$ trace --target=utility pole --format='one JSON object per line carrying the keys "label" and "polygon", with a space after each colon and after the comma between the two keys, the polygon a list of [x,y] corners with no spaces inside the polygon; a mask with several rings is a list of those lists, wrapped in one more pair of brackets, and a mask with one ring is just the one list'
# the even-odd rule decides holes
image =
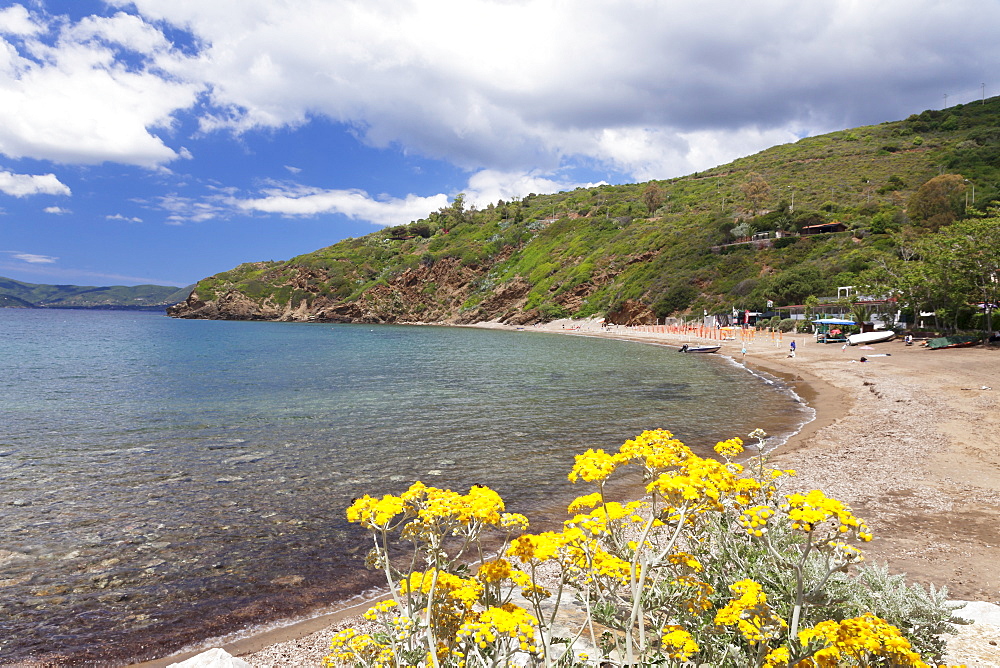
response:
{"label": "utility pole", "polygon": [[985,83],[981,83],[982,93],[982,103],[984,106],[985,102]]}

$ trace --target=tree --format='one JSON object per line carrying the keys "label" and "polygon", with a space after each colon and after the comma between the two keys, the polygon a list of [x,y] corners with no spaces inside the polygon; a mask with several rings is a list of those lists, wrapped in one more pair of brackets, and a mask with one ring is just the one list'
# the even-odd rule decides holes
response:
{"label": "tree", "polygon": [[442,211],[446,216],[452,226],[456,226],[467,221],[467,216],[464,205],[465,201],[465,193],[459,193],[455,198],[451,205]]}
{"label": "tree", "polygon": [[771,197],[771,186],[758,172],[749,172],[747,175],[747,181],[739,187],[746,200],[749,209],[753,215],[757,215],[763,207],[763,204]]}
{"label": "tree", "polygon": [[965,204],[964,195],[966,187],[962,176],[957,174],[945,174],[933,178],[922,184],[909,200],[906,213],[918,226],[935,231],[961,218],[964,214]]}
{"label": "tree", "polygon": [[654,183],[650,181],[647,185],[642,194],[643,201],[650,215],[654,215],[656,210],[663,204],[663,194],[659,187]]}
{"label": "tree", "polygon": [[807,331],[811,331],[812,327],[812,321],[817,314],[817,310],[819,305],[819,298],[814,294],[809,294],[804,301],[804,312],[806,323],[806,327]]}
{"label": "tree", "polygon": [[964,284],[967,302],[983,303],[985,315],[985,329],[992,332],[992,312],[1000,297],[1000,285],[997,281],[1000,276],[1000,215],[988,218],[963,220],[943,229],[936,240],[932,253],[927,260],[946,272],[951,273]]}
{"label": "tree", "polygon": [[733,239],[738,241],[750,236],[753,232],[753,229],[750,224],[744,221],[734,227],[730,231],[730,235]]}

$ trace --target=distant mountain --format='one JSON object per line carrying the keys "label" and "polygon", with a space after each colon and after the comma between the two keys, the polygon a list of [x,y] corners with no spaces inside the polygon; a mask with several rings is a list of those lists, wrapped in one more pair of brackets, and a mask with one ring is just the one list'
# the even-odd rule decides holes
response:
{"label": "distant mountain", "polygon": [[91,286],[32,284],[0,277],[0,308],[53,308],[131,310],[162,310],[187,298],[193,286],[184,287],[152,285],[95,287]]}
{"label": "distant mountain", "polygon": [[838,286],[860,285],[868,271],[904,256],[899,244],[936,235],[949,222],[981,214],[1000,202],[1000,97],[921,113],[907,119],[812,136],[685,177],[636,184],[606,185],[544,195],[530,195],[476,209],[465,206],[461,199],[419,221],[378,231],[281,262],[247,263],[199,281],[186,301],[167,312],[175,317],[252,320],[463,323],[494,320],[524,325],[564,317],[604,316],[613,323],[648,323],[667,316],[719,314],[804,303],[807,298],[838,295]]}

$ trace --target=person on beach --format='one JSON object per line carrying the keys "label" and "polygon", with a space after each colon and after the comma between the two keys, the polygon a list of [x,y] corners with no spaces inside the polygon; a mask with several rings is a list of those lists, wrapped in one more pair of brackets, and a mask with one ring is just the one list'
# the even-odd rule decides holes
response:
{"label": "person on beach", "polygon": [[796,353],[796,343],[793,339],[790,343],[790,348],[788,357],[793,358],[795,357]]}

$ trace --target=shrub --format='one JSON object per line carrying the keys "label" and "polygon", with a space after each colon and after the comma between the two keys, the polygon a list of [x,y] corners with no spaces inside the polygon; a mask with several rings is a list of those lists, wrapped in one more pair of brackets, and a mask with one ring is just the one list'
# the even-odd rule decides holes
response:
{"label": "shrub", "polygon": [[[347,510],[347,518],[368,528],[374,541],[366,563],[385,572],[392,598],[377,604],[364,615],[379,631],[368,634],[349,629],[335,636],[325,666],[487,666],[680,665],[684,662],[716,666],[925,666],[914,646],[936,656],[941,646],[934,636],[954,630],[944,592],[916,593],[882,571],[872,569],[854,577],[848,571],[863,558],[854,543],[872,539],[867,527],[848,506],[819,492],[782,494],[779,487],[792,472],[769,468],[764,455],[766,433],[755,431],[756,455],[742,465],[732,460],[745,450],[739,437],[715,445],[722,461],[699,457],[665,430],[646,431],[613,453],[592,449],[577,457],[568,479],[592,485],[595,491],[573,500],[563,530],[529,534],[526,516],[508,513],[498,493],[478,485],[464,495],[415,483],[403,495],[359,498]],[[648,498],[621,504],[608,498],[608,481],[616,470],[631,466],[640,469]],[[575,638],[553,637],[553,626],[563,600],[576,591],[587,618],[570,624]],[[598,658],[577,651],[576,642],[586,635]],[[550,585],[539,580],[543,567],[555,569]],[[395,535],[411,547],[395,547]],[[486,540],[498,536],[499,550]],[[598,638],[594,621],[605,628]]]}
{"label": "shrub", "polygon": [[539,306],[539,312],[543,319],[548,321],[565,318],[568,318],[570,315],[569,311],[562,305],[552,302],[545,302]]}

